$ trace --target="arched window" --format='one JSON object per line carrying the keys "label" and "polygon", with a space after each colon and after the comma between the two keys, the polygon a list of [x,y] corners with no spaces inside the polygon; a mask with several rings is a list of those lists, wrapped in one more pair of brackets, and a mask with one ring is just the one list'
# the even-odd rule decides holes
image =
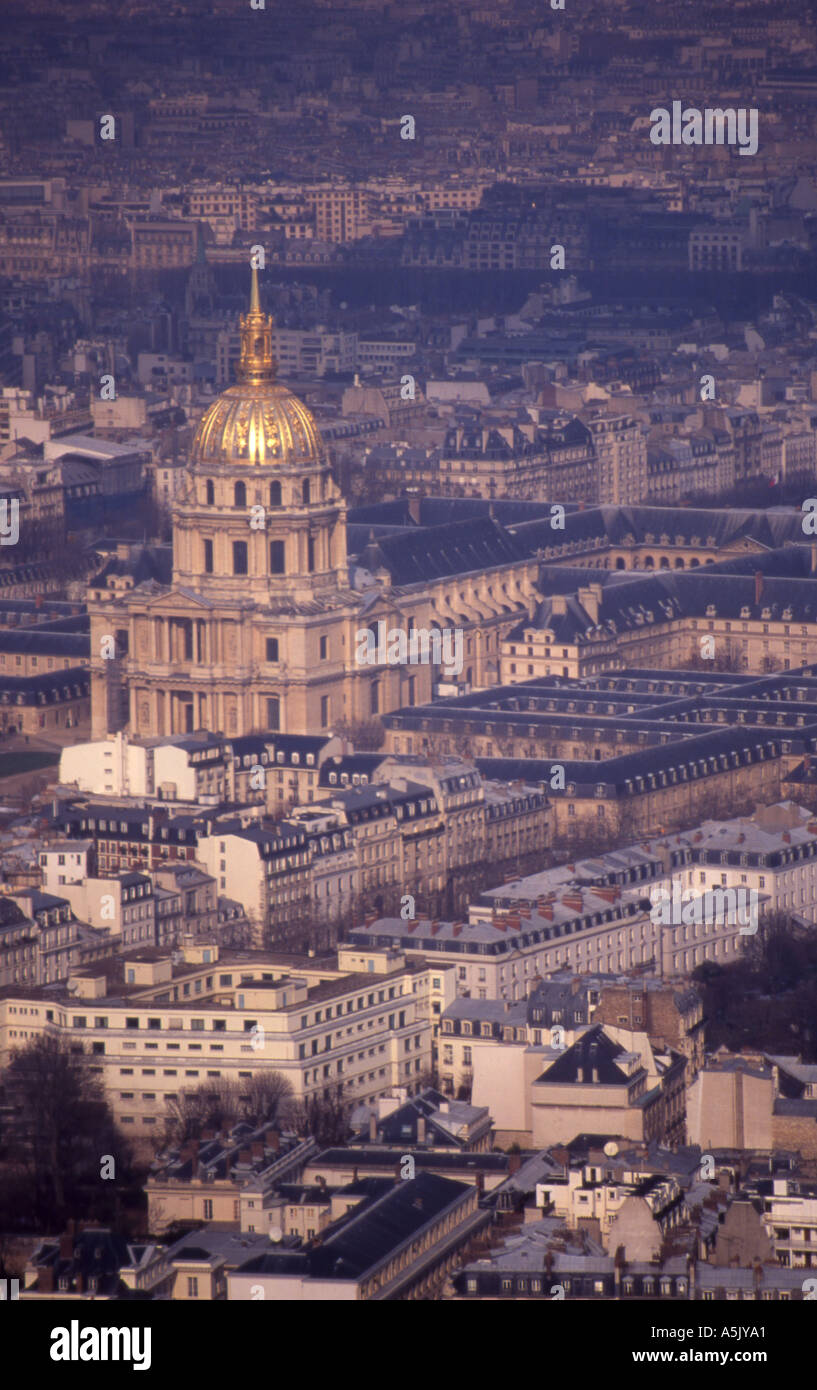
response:
{"label": "arched window", "polygon": [[271,507],[279,507],[282,503],[281,482],[276,480],[270,483],[269,501]]}
{"label": "arched window", "polygon": [[305,505],[309,505],[311,498],[311,490],[310,481],[308,478],[303,480],[302,485],[302,498]]}
{"label": "arched window", "polygon": [[214,484],[212,479],[206,479],[206,505],[214,505]]}
{"label": "arched window", "polygon": [[234,493],[234,503],[236,507],[246,507],[246,484],[242,481],[235,482]]}

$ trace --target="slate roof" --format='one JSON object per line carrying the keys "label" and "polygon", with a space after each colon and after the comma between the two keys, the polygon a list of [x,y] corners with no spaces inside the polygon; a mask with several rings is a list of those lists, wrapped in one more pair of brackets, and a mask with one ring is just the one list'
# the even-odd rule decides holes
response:
{"label": "slate roof", "polygon": [[528,556],[525,547],[500,525],[487,516],[399,536],[384,537],[368,545],[360,556],[360,561],[371,573],[381,568],[389,571],[393,583],[400,585],[424,583],[437,578],[483,570],[520,561]]}
{"label": "slate roof", "polygon": [[283,1274],[297,1271],[314,1278],[359,1279],[425,1228],[435,1217],[473,1190],[469,1185],[427,1173],[420,1173],[415,1179],[399,1182],[383,1195],[363,1202],[330,1234],[319,1243],[308,1247],[297,1256],[269,1253],[248,1261],[239,1272],[266,1274]]}
{"label": "slate roof", "polygon": [[584,1032],[579,1039],[553,1062],[548,1065],[538,1080],[542,1082],[592,1085],[592,1071],[596,1071],[598,1078],[597,1084],[627,1086],[631,1083],[633,1074],[626,1072],[615,1060],[628,1055],[622,1046],[607,1036],[600,1024]]}

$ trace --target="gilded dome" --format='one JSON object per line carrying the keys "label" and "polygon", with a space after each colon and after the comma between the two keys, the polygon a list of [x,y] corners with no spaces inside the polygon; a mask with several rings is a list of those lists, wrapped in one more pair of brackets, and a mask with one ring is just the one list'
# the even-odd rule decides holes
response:
{"label": "gilded dome", "polygon": [[191,459],[194,464],[282,465],[322,463],[325,457],[324,445],[311,412],[293,393],[275,381],[277,364],[272,354],[272,318],[260,312],[257,273],[253,268],[250,312],[240,318],[241,352],[237,369],[238,383],[221,394],[201,419],[192,444]]}

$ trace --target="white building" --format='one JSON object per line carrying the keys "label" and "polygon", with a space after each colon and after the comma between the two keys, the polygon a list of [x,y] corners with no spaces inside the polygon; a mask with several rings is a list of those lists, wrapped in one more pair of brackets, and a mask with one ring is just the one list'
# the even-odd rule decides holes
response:
{"label": "white building", "polygon": [[226,778],[223,742],[208,734],[179,735],[150,739],[131,740],[126,733],[118,732],[103,739],[66,747],[61,752],[59,778],[60,784],[97,795],[149,797],[206,805],[217,805],[225,798]]}
{"label": "white building", "polygon": [[431,1023],[424,1005],[430,996],[425,967],[394,952],[369,953],[370,969],[351,972],[337,960],[308,962],[296,971],[272,953],[220,952],[217,945],[185,945],[181,961],[155,949],[138,950],[121,959],[121,984],[93,965],[70,976],[64,989],[17,994],[10,990],[0,1001],[0,1068],[8,1064],[11,1050],[47,1032],[83,1045],[99,1073],[118,1124],[137,1139],[149,1138],[166,1117],[165,1099],[213,1080],[241,1081],[266,1070],[284,1073],[299,1098],[341,1083],[350,1098],[367,1103],[401,1085],[415,1090],[431,1067]]}

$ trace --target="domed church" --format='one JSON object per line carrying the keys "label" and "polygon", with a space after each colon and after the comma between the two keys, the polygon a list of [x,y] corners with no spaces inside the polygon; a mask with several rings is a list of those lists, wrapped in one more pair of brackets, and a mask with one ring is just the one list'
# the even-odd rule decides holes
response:
{"label": "domed church", "polygon": [[253,270],[249,310],[240,320],[241,349],[236,382],[207,409],[196,431],[183,486],[174,507],[172,576],[146,563],[114,557],[89,584],[88,604],[91,620],[92,738],[125,729],[135,738],[208,730],[235,737],[252,732],[315,733],[369,719],[382,712],[431,698],[431,668],[423,665],[375,666],[357,663],[357,631],[384,619],[389,629],[429,625],[429,595],[387,586],[358,589],[346,557],[346,504],[334,480],[320,433],[309,409],[276,378],[271,319],[260,308],[257,272]]}

